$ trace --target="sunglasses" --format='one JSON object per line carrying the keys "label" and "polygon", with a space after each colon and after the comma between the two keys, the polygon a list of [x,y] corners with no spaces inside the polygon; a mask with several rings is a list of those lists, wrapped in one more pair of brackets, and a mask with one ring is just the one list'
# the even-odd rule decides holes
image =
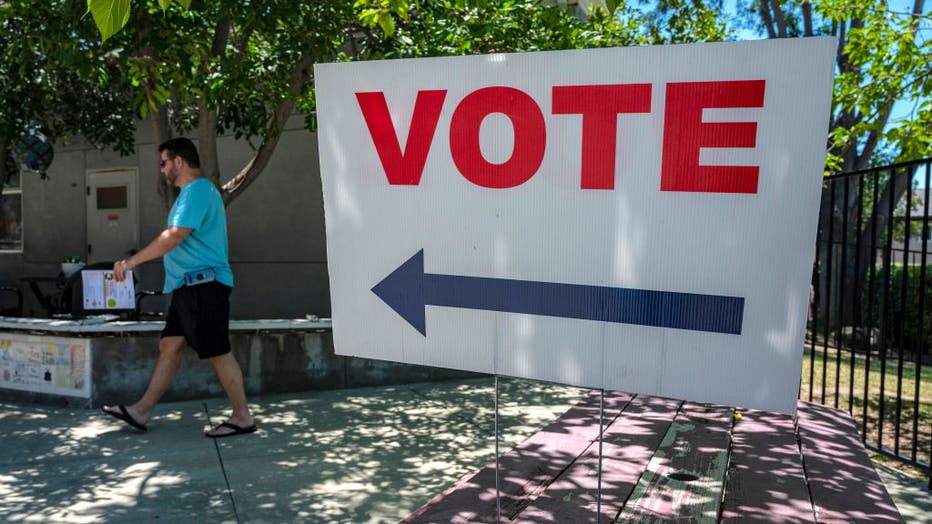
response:
{"label": "sunglasses", "polygon": [[162,160],[160,159],[159,163],[159,167],[162,168],[169,162],[171,161],[171,159],[167,160]]}

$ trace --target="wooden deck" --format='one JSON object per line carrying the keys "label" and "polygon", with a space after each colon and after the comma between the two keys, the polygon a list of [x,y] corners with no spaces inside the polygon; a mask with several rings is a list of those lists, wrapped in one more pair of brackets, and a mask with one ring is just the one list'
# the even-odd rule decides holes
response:
{"label": "wooden deck", "polygon": [[[500,495],[503,521],[511,523],[668,522],[764,522],[779,523],[904,522],[867,457],[850,416],[844,412],[800,401],[796,420],[787,415],[616,392],[605,392],[601,507],[598,503],[599,394],[594,391],[563,415],[500,458]],[[494,462],[474,474],[466,476],[403,521],[409,523],[497,522]]]}

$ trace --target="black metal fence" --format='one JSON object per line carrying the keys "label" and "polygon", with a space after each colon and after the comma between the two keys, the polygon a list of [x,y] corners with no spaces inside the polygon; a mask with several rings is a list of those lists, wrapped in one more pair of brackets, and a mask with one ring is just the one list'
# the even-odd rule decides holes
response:
{"label": "black metal fence", "polygon": [[867,447],[925,470],[932,488],[930,464],[932,457],[932,267],[932,221],[930,217],[930,181],[932,158],[862,171],[829,176],[824,181],[813,281],[814,294],[801,380],[800,398],[848,410],[854,418]]}

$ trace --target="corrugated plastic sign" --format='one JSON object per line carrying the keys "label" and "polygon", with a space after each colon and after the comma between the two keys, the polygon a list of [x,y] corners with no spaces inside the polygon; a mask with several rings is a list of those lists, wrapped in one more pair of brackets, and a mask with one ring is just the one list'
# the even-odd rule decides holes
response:
{"label": "corrugated plastic sign", "polygon": [[586,387],[614,389],[793,413],[798,387],[831,97],[835,39],[814,38],[656,47],[622,48],[316,65],[315,70],[335,349],[340,354],[536,379]]}

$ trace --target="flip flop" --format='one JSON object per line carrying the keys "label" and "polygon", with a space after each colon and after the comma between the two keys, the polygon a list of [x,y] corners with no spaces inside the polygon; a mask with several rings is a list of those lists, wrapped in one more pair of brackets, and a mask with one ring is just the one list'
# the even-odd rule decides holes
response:
{"label": "flip flop", "polygon": [[123,421],[133,427],[143,432],[147,431],[147,427],[134,419],[123,404],[117,406],[120,412],[106,410],[102,406],[101,410],[106,414]]}
{"label": "flip flop", "polygon": [[233,430],[232,432],[214,435],[209,434],[209,432],[205,432],[205,436],[209,438],[221,438],[225,437],[252,433],[258,430],[255,424],[245,428],[229,422],[224,422],[208,431],[216,430],[221,427],[229,428]]}

